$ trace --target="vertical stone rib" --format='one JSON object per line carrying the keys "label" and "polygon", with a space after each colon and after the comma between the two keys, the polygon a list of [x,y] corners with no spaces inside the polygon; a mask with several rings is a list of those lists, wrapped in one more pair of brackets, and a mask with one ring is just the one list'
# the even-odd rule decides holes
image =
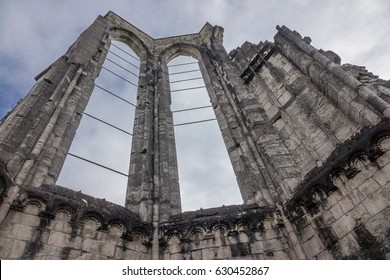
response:
{"label": "vertical stone rib", "polygon": [[168,73],[166,62],[162,60],[161,65],[157,71],[159,72],[158,77],[160,79],[158,84],[159,96],[159,132],[160,178],[160,221],[166,221],[173,215],[181,213],[180,192],[179,188],[175,140],[173,122],[173,116],[170,108],[171,102],[171,97]]}
{"label": "vertical stone rib", "polygon": [[11,177],[14,179],[24,162],[29,159],[29,155],[36,144],[40,136],[43,131],[68,85],[77,67],[69,67],[65,57],[62,57],[50,66],[50,70],[45,73],[43,77],[39,79],[27,95],[3,122],[0,129],[1,153],[2,160],[7,166]]}
{"label": "vertical stone rib", "polygon": [[[216,65],[214,66],[224,87],[225,94],[234,110],[234,115],[236,115],[240,126],[246,139],[247,144],[250,148],[251,152],[247,151],[245,154],[253,164],[252,164],[244,169],[250,174],[244,173],[238,176],[251,176],[256,179],[251,183],[255,189],[255,193],[247,186],[241,186],[243,192],[252,197],[252,203],[256,201],[260,205],[274,205],[274,200],[279,201],[278,193],[274,189],[273,183],[265,167],[265,165],[255,145],[255,142],[250,135],[251,128],[250,130],[244,120],[251,120],[255,123],[264,122],[264,118],[261,118],[258,110],[252,110],[244,105],[240,106],[240,110],[236,104],[246,101],[251,98],[256,102],[246,88],[240,85],[239,73],[228,57],[228,56],[223,46],[214,41],[212,43],[212,48],[213,52],[220,64],[220,66]],[[228,72],[224,73],[224,68],[226,68]],[[253,166],[257,166],[256,170],[253,170]]]}
{"label": "vertical stone rib", "polygon": [[[280,34],[286,38],[301,50],[312,58],[333,75],[335,76],[352,89],[359,94],[359,96],[379,112],[386,118],[390,118],[390,105],[367,87],[360,82],[352,76],[347,73],[338,65],[333,62],[322,54],[315,48],[301,39],[301,37],[294,33],[285,26],[280,27],[278,26],[277,28]],[[277,34],[275,37],[275,41],[277,44],[278,40]],[[296,64],[296,61],[291,57],[288,58],[292,59]],[[306,73],[306,69],[302,69],[305,73]],[[298,62],[297,64],[299,67],[300,65]]]}
{"label": "vertical stone rib", "polygon": [[153,191],[153,164],[152,166],[153,154],[152,152],[154,139],[153,134],[153,111],[155,107],[154,102],[154,78],[152,62],[150,54],[142,59],[140,66],[140,76],[138,86],[137,98],[138,100],[135,112],[133,134],[128,185],[126,196],[126,207],[139,214],[143,221],[152,221]]}
{"label": "vertical stone rib", "polygon": [[[158,135],[159,125],[159,113],[158,115],[159,107],[159,98],[158,94],[155,94],[153,115],[154,113],[153,134],[154,138],[153,145],[153,151],[154,155],[153,162],[153,190],[152,188],[153,196],[153,213],[152,218],[153,230],[152,253],[152,260],[158,260],[160,255],[159,238],[159,227],[160,207],[159,203],[160,199],[160,191],[159,187],[160,183],[159,152],[159,139]],[[154,87],[155,92],[157,92],[157,84],[155,84]]]}
{"label": "vertical stone rib", "polygon": [[[65,92],[60,102],[57,106],[54,112],[46,126],[43,132],[36,143],[29,157],[25,162],[22,167],[19,171],[15,179],[15,183],[19,185],[26,183],[25,180],[32,167],[36,164],[36,159],[40,154],[44,148],[47,140],[56,124],[58,119],[64,108],[66,103],[74,88],[83,70],[83,66],[79,66],[74,77],[73,78]],[[35,173],[35,182],[34,187],[39,187],[40,183],[43,179],[43,177],[37,182],[36,180],[38,176]],[[44,176],[42,173],[40,176]]]}

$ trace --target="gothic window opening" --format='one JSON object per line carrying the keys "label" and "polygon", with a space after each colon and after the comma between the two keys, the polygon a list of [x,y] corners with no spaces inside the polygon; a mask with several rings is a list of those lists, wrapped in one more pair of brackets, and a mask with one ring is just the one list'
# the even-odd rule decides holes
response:
{"label": "gothic window opening", "polygon": [[117,41],[113,41],[99,76],[95,81],[95,87],[87,106],[83,114],[81,122],[71,146],[60,174],[57,184],[66,187],[76,190],[80,190],[84,193],[95,197],[102,198],[120,205],[124,205],[127,184],[136,100],[139,68],[139,60],[133,51],[126,45]]}
{"label": "gothic window opening", "polygon": [[172,101],[171,106],[175,130],[175,137],[178,163],[179,179],[182,207],[182,211],[190,211],[202,208],[218,207],[223,205],[242,204],[241,196],[229,157],[211,104],[197,60],[184,56],[179,56],[171,61],[168,65]]}

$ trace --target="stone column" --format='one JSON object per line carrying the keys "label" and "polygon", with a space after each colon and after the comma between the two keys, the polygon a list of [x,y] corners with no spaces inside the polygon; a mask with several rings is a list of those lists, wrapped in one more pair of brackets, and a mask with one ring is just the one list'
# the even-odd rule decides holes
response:
{"label": "stone column", "polygon": [[290,30],[284,26],[281,27],[277,26],[278,32],[275,36],[275,44],[282,52],[287,57],[304,73],[312,79],[313,83],[317,85],[321,91],[325,93],[328,98],[333,101],[335,105],[345,112],[349,118],[358,124],[365,125],[375,124],[379,122],[382,117],[390,118],[390,104],[381,98],[369,88],[342,69],[338,61],[334,58],[335,54],[331,52],[328,56],[332,56],[333,60],[326,56],[326,53],[321,52],[312,46],[296,32]]}
{"label": "stone column", "polygon": [[157,75],[158,82],[157,86],[159,102],[158,113],[158,130],[157,135],[158,139],[159,183],[158,187],[159,191],[160,222],[164,222],[168,220],[170,216],[181,213],[181,205],[179,181],[174,130],[173,123],[173,115],[170,107],[171,103],[171,95],[169,82],[168,69],[166,61],[161,61],[158,65],[156,77]]}
{"label": "stone column", "polygon": [[137,97],[137,105],[135,113],[130,164],[128,185],[126,197],[126,207],[139,214],[142,220],[151,222],[152,218],[154,175],[153,160],[155,135],[154,132],[155,88],[155,83],[153,65],[153,58],[150,53],[141,60],[140,66],[139,79]]}
{"label": "stone column", "polygon": [[[274,204],[274,200],[277,195],[272,182],[263,162],[258,153],[254,142],[250,135],[250,128],[247,124],[248,120],[254,122],[261,121],[261,115],[255,101],[244,87],[240,85],[241,81],[236,67],[231,62],[222,44],[221,40],[212,37],[210,46],[211,50],[202,53],[203,61],[201,68],[203,75],[208,77],[205,78],[206,84],[217,119],[234,169],[243,199],[246,204],[256,203],[262,206]],[[252,109],[249,118],[242,109],[240,102],[247,104],[247,109]]]}
{"label": "stone column", "polygon": [[65,55],[61,57],[36,78],[37,82],[26,96],[1,124],[0,131],[0,147],[1,161],[6,165],[10,175],[17,185],[26,185],[39,187],[43,184],[52,184],[56,181],[81,118],[82,113],[93,90],[94,80],[99,72],[109,47],[108,34],[108,23],[101,15],[77,40],[69,49]]}
{"label": "stone column", "polygon": [[100,15],[91,26],[85,31],[80,36],[68,50],[65,55],[61,57],[36,77],[36,83],[26,96],[0,123],[0,161],[5,167],[9,179],[12,183],[6,194],[7,198],[0,207],[0,224],[6,216],[14,200],[18,195],[21,186],[30,186],[38,188],[45,184],[54,184],[58,177],[87,103],[94,87],[94,81],[100,71],[110,45],[109,36],[109,22]]}

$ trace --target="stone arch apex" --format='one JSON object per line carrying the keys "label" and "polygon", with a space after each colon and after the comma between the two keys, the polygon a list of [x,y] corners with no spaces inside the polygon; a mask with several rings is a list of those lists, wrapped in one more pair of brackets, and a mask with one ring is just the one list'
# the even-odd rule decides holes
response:
{"label": "stone arch apex", "polygon": [[160,53],[160,59],[161,61],[166,63],[167,64],[174,59],[179,56],[186,56],[191,57],[197,60],[201,60],[201,53],[198,46],[193,44],[185,43],[175,43],[167,47],[161,52]]}
{"label": "stone arch apex", "polygon": [[157,48],[162,45],[168,45],[178,43],[186,43],[191,42],[195,45],[204,44],[210,46],[211,40],[212,38],[216,39],[218,43],[222,44],[223,34],[223,28],[219,26],[214,26],[208,22],[202,27],[198,33],[194,33],[176,36],[171,36],[159,38],[154,38],[147,34],[128,22],[124,19],[113,12],[111,10],[103,17],[112,21],[112,29],[123,30],[131,33],[138,38],[151,50],[152,46]]}
{"label": "stone arch apex", "polygon": [[131,24],[127,21],[115,13],[111,11],[109,11],[103,18],[110,19],[115,26],[123,28],[133,32],[133,33],[139,35],[137,36],[143,37],[147,40],[151,40],[150,41],[154,40],[151,36],[137,28],[137,27]]}
{"label": "stone arch apex", "polygon": [[149,43],[150,42],[145,42],[142,37],[139,36],[130,30],[114,26],[114,27],[111,28],[110,33],[110,37],[111,41],[117,41],[121,42],[125,44],[131,49],[132,49],[137,56],[142,59],[146,58],[148,52],[149,54],[151,47]]}

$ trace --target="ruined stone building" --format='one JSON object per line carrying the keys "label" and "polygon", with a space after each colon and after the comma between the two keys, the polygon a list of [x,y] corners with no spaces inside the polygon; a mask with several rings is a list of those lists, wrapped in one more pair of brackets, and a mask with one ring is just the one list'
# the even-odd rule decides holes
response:
{"label": "ruined stone building", "polygon": [[[246,43],[229,53],[222,46],[223,28],[206,23],[198,33],[158,39],[152,38],[110,11],[106,16],[99,16],[91,26],[84,31],[66,53],[36,77],[36,83],[27,95],[0,123],[0,258],[5,259],[388,259],[390,255],[390,82],[382,80],[362,67],[348,64],[340,65],[340,57],[332,51],[319,50],[311,45],[311,40],[284,26],[278,27],[274,42]],[[110,46],[114,40],[128,45],[141,58],[126,203],[124,207],[56,185],[57,179]],[[244,204],[181,213],[181,206],[167,64],[179,54],[197,59],[217,121],[231,161]]]}

